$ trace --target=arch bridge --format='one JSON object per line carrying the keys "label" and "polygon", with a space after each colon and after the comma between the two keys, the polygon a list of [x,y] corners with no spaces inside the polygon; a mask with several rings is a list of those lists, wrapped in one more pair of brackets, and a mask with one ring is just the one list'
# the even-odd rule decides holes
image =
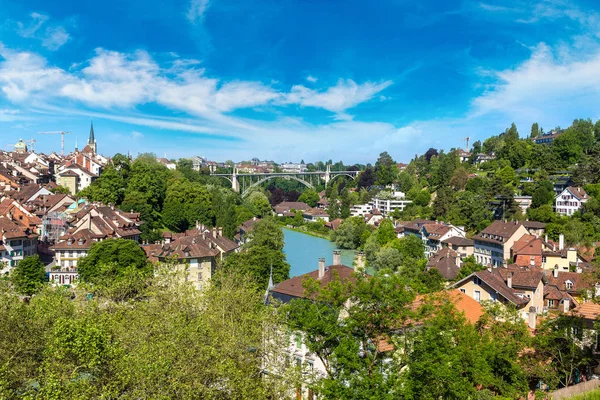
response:
{"label": "arch bridge", "polygon": [[309,188],[314,188],[323,180],[326,185],[331,181],[340,176],[345,176],[355,179],[360,171],[331,171],[329,164],[326,171],[305,172],[293,173],[238,173],[235,167],[232,174],[211,174],[211,176],[223,177],[231,182],[233,191],[241,193],[244,198],[254,188],[269,180],[280,178],[297,181]]}

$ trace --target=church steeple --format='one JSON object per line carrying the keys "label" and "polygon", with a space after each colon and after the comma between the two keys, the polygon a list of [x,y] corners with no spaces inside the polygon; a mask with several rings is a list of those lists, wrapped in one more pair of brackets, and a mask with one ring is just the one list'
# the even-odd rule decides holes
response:
{"label": "church steeple", "polygon": [[95,154],[97,152],[96,143],[95,137],[94,134],[93,122],[91,122],[90,131],[88,142],[88,144],[92,149]]}

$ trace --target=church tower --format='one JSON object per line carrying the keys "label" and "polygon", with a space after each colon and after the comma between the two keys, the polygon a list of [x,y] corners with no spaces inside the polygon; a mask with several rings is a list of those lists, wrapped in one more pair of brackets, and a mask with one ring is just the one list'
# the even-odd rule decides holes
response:
{"label": "church tower", "polygon": [[93,122],[91,122],[89,139],[88,140],[88,144],[92,150],[95,155],[97,152],[97,146],[94,134]]}

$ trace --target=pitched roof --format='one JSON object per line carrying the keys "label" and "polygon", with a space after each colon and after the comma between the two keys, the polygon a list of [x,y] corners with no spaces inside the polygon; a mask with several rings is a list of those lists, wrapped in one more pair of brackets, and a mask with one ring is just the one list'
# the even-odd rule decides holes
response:
{"label": "pitched roof", "polygon": [[506,240],[512,237],[522,225],[518,222],[512,221],[508,222],[500,221],[495,221],[487,227],[474,237],[474,240],[486,241],[496,243],[502,243]]}
{"label": "pitched roof", "polygon": [[429,223],[423,225],[423,229],[427,232],[429,238],[434,239],[439,238],[443,236],[451,230],[451,228],[445,224],[439,223],[435,223],[431,224]]}
{"label": "pitched roof", "polygon": [[532,288],[532,289],[537,287],[540,281],[544,279],[545,273],[541,268],[531,268],[523,267],[513,264],[506,267],[501,267],[493,269],[492,272],[501,278],[506,284],[509,274],[512,274],[512,286],[515,287]]}
{"label": "pitched roof", "polygon": [[293,209],[294,210],[304,211],[310,209],[310,208],[306,203],[302,202],[282,202],[276,205],[275,205],[274,209],[277,211],[288,211]]}
{"label": "pitched roof", "polygon": [[335,279],[340,279],[342,282],[348,279],[351,279],[355,269],[342,265],[331,265],[325,268],[325,275],[319,280],[319,271],[317,270],[298,276],[289,279],[281,282],[274,287],[272,291],[273,292],[282,294],[297,298],[304,298],[304,288],[302,284],[305,278],[309,277],[318,280],[322,288]]}
{"label": "pitched roof", "polygon": [[[581,273],[566,271],[557,271],[557,277],[554,276],[555,271],[547,271],[546,277],[549,285],[555,285],[558,289],[567,291],[570,293],[575,293],[581,290],[590,289],[594,286],[594,282],[595,283],[590,275],[586,273]],[[566,282],[569,281],[573,283],[572,289],[567,289]]]}
{"label": "pitched roof", "polygon": [[600,304],[595,303],[590,301],[583,304],[574,310],[574,313],[584,318],[593,321],[597,321],[600,316]]}
{"label": "pitched roof", "polygon": [[589,198],[588,194],[587,194],[583,188],[579,187],[569,186],[567,189],[571,194],[580,200],[585,200]]}
{"label": "pitched roof", "polygon": [[474,241],[460,236],[453,236],[451,237],[446,239],[442,241],[442,243],[446,243],[451,245],[460,246],[472,246],[474,245]]}
{"label": "pitched roof", "polygon": [[536,221],[532,221],[526,220],[528,221],[522,221],[521,223],[525,228],[530,229],[545,229],[546,225],[545,223]]}
{"label": "pitched roof", "polygon": [[450,248],[445,247],[436,253],[428,260],[427,265],[427,269],[434,269],[438,270],[443,277],[448,280],[453,280],[458,274],[460,269],[456,262],[457,257],[458,259],[458,254]]}
{"label": "pitched roof", "polygon": [[544,247],[543,244],[542,239],[536,237],[532,235],[525,235],[515,242],[512,247],[513,254],[518,255],[541,255]]}

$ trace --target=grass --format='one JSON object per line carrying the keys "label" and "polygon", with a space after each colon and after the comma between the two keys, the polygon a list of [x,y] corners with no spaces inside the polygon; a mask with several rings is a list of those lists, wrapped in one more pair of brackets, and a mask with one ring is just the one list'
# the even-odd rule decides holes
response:
{"label": "grass", "polygon": [[287,229],[301,233],[324,239],[329,240],[330,240],[330,235],[317,232],[311,231],[307,229],[302,229],[302,227],[298,228],[299,227],[292,227],[288,225],[281,225]]}

